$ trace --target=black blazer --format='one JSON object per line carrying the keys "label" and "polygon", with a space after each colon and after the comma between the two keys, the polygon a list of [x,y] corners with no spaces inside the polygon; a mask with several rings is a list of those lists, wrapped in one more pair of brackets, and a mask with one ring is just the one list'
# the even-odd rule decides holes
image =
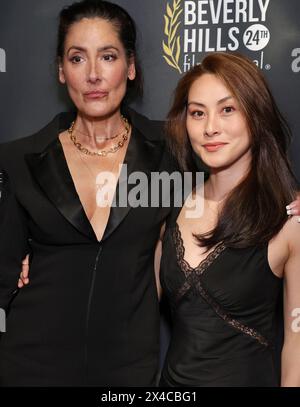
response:
{"label": "black blazer", "polygon": [[[103,239],[98,241],[86,216],[74,186],[58,136],[59,132],[68,128],[75,116],[71,112],[59,115],[44,128],[32,136],[2,145],[0,149],[0,163],[4,177],[0,209],[0,307],[7,311],[7,332],[2,335],[0,342],[0,385],[50,385],[145,386],[154,384],[158,366],[159,336],[159,306],[156,291],[153,261],[155,247],[161,227],[171,208],[113,207]],[[161,123],[151,121],[131,110],[127,113],[134,128],[125,159],[129,174],[135,171],[142,171],[149,175],[153,171],[173,171],[175,167],[166,150]],[[30,250],[30,284],[19,291],[16,288],[23,257]]]}

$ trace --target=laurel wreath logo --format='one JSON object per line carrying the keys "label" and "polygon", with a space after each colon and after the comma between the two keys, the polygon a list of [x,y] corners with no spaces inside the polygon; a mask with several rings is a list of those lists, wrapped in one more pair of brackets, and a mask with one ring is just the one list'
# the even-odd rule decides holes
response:
{"label": "laurel wreath logo", "polygon": [[166,36],[166,44],[164,40],[162,43],[164,53],[163,57],[168,64],[173,68],[179,71],[181,75],[182,71],[179,66],[179,61],[181,52],[180,37],[181,36],[176,34],[181,23],[182,22],[178,20],[183,10],[181,6],[181,0],[173,0],[173,4],[172,8],[167,2],[166,12],[168,12],[164,16],[165,22],[164,33]]}

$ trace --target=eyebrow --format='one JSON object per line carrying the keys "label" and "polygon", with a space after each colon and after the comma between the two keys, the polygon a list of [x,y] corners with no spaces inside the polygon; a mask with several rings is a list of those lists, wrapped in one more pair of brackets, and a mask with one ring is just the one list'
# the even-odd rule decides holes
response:
{"label": "eyebrow", "polygon": [[[115,49],[113,50],[119,51],[119,49],[112,45],[106,45],[108,46],[101,47],[97,49],[98,52],[102,52],[111,49]],[[72,49],[85,52],[88,50],[85,48],[80,46],[74,45],[67,50],[67,55]]]}
{"label": "eyebrow", "polygon": [[[230,99],[233,99],[233,96],[229,95],[230,96],[227,96],[217,101],[217,105],[221,104],[226,101]],[[198,102],[192,101],[188,103],[188,107],[189,106],[192,104],[199,105],[197,106],[205,107],[205,104]]]}

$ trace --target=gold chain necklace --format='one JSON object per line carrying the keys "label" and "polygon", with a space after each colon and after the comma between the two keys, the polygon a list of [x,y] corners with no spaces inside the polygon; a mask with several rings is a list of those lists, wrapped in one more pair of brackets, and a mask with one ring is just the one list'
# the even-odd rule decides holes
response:
{"label": "gold chain necklace", "polygon": [[[76,150],[80,159],[81,163],[82,162],[89,172],[89,173],[94,184],[96,185],[98,176],[104,170],[99,170],[98,174],[95,174],[92,170],[91,168],[86,161],[85,161],[80,153],[80,151]],[[104,172],[114,173],[113,172],[114,168],[117,161],[118,155],[117,153],[110,168],[105,170]],[[101,187],[98,183],[97,185],[97,188],[102,188],[107,182],[107,180],[105,180],[105,182]]]}
{"label": "gold chain necklace", "polygon": [[[96,140],[99,141],[105,141],[112,140],[122,135],[123,133],[124,132],[120,132],[115,135],[108,137],[95,136]],[[84,135],[85,136],[87,136],[87,134],[78,129],[74,129],[74,131],[78,132]],[[121,115],[123,122],[124,122],[123,118]]]}
{"label": "gold chain necklace", "polygon": [[128,140],[131,127],[128,121],[125,117],[121,116],[122,119],[124,123],[125,128],[125,132],[120,134],[121,136],[122,134],[122,140],[117,143],[107,150],[93,151],[91,151],[85,147],[83,147],[81,143],[77,141],[75,134],[73,133],[74,131],[75,121],[72,122],[70,127],[68,130],[69,135],[70,133],[70,138],[73,143],[75,146],[80,152],[90,156],[98,156],[105,157],[109,154],[111,154],[115,153],[124,146],[125,142]]}

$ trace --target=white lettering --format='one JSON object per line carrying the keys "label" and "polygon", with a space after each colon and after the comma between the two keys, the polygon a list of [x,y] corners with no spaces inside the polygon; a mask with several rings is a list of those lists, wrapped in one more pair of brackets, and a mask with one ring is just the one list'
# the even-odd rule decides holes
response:
{"label": "white lettering", "polygon": [[204,173],[198,172],[196,174],[196,187],[195,192],[191,193],[189,192],[192,190],[191,185],[191,179],[186,179],[186,174],[184,174],[184,181],[185,185],[187,185],[189,189],[185,190],[185,197],[187,197],[185,204],[188,209],[190,209],[186,211],[186,217],[190,219],[193,218],[198,218],[203,215],[204,205],[203,184],[204,186]]}
{"label": "white lettering", "polygon": [[6,53],[4,49],[0,48],[0,72],[6,72]]}
{"label": "white lettering", "polygon": [[254,17],[254,15],[253,0],[249,0],[249,17],[248,21],[251,22],[255,22],[259,21],[258,17]]}
{"label": "white lettering", "polygon": [[266,14],[269,4],[270,0],[266,0],[265,3],[266,4],[263,4],[263,0],[259,0],[259,5],[261,13],[261,21],[266,21]]}
{"label": "white lettering", "polygon": [[131,395],[130,393],[126,394],[127,393],[114,393],[110,391],[108,391],[108,394],[104,393],[101,396],[101,401],[104,402],[116,402],[114,401],[120,402],[127,403],[130,405],[134,402],[135,396],[135,394]]}
{"label": "white lettering", "polygon": [[0,308],[0,332],[5,333],[6,331],[6,314],[4,309]]}
{"label": "white lettering", "polygon": [[[192,29],[192,30],[185,29],[184,34],[184,52],[186,53],[191,52],[195,52],[196,42],[196,29]],[[189,49],[189,44],[191,47],[190,51]],[[191,37],[188,36],[191,35]]]}
{"label": "white lettering", "polygon": [[291,316],[296,318],[297,319],[293,320],[292,325],[291,327],[293,332],[296,333],[300,332],[300,308],[296,308],[292,310]]}
{"label": "white lettering", "polygon": [[[131,189],[128,195],[128,200],[130,207],[134,208],[141,207],[147,207],[149,206],[148,199],[148,190],[147,186],[148,184],[148,180],[146,174],[141,172],[135,172],[129,175],[128,183],[132,185],[138,184],[136,186]],[[136,182],[139,181],[139,183]]]}
{"label": "white lettering", "polygon": [[208,24],[208,20],[203,20],[202,16],[207,14],[207,10],[203,10],[202,7],[204,5],[208,4],[208,0],[203,0],[198,2],[198,24]]}
{"label": "white lettering", "polygon": [[184,5],[185,9],[184,13],[185,17],[185,25],[192,25],[196,23],[196,12],[195,14],[196,8],[196,3],[193,1],[185,1]]}
{"label": "white lettering", "polygon": [[234,22],[233,18],[229,19],[228,16],[228,14],[233,14],[233,9],[230,9],[229,7],[229,3],[234,3],[234,0],[224,0],[223,7],[223,23],[232,23]]}
{"label": "white lettering", "polygon": [[218,1],[216,10],[214,6],[213,0],[211,0],[210,3],[210,9],[212,21],[213,24],[218,24],[218,23],[220,19],[221,8],[222,2],[220,1]]}
{"label": "white lettering", "polygon": [[251,22],[266,21],[266,14],[271,0],[199,0],[197,1],[185,1],[184,5],[185,15],[185,25],[192,25],[196,24],[200,25],[215,24],[228,24],[244,22]]}
{"label": "white lettering", "polygon": [[222,47],[222,30],[223,29],[219,28],[217,30],[217,51],[226,51],[226,47]]}
{"label": "white lettering", "polygon": [[228,34],[229,38],[234,42],[228,44],[228,49],[231,51],[236,51],[239,47],[239,43],[238,39],[233,35],[235,34],[239,34],[239,28],[237,27],[231,27],[229,30]]}
{"label": "white lettering", "polygon": [[[246,11],[247,7],[247,0],[237,0],[236,3],[236,12],[235,17],[236,23],[239,23],[240,21],[245,22],[247,22],[247,15]],[[239,17],[242,15],[242,18]]]}
{"label": "white lettering", "polygon": [[255,60],[252,61],[258,66],[256,67],[259,67],[261,69],[265,68],[264,67],[264,52],[262,51],[260,56],[260,60],[255,59]]}
{"label": "white lettering", "polygon": [[[213,47],[210,48],[210,29],[206,28],[208,29],[205,29],[205,51],[207,52],[211,52],[215,51],[215,48]],[[218,30],[220,29],[219,27]]]}
{"label": "white lettering", "polygon": [[295,58],[292,63],[291,67],[293,72],[297,73],[300,72],[300,48],[296,48],[292,50],[291,56]]}
{"label": "white lettering", "polygon": [[202,52],[203,50],[203,29],[200,29],[198,30],[199,34],[198,39],[199,39],[198,48],[198,52]]}
{"label": "white lettering", "polygon": [[104,208],[110,206],[111,203],[114,197],[114,190],[113,186],[115,182],[115,176],[113,173],[106,171],[108,172],[103,172],[99,173],[96,178],[96,203],[98,207]]}

